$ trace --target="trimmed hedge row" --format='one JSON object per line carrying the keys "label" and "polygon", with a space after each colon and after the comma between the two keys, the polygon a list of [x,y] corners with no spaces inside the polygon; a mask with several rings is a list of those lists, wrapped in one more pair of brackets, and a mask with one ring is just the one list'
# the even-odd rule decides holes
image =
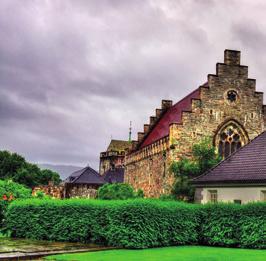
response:
{"label": "trimmed hedge row", "polygon": [[129,248],[143,248],[176,245],[200,244],[256,248],[265,248],[266,203],[257,203],[240,206],[232,204],[198,205],[188,204],[171,201],[147,200],[109,201],[76,199],[74,200],[31,200],[15,201],[8,207],[6,228],[11,231],[13,237],[40,239],[58,241],[89,242],[113,246],[117,246]]}

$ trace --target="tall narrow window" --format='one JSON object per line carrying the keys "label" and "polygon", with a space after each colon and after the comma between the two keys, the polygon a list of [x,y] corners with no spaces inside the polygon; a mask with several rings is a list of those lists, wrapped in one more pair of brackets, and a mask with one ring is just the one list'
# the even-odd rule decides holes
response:
{"label": "tall narrow window", "polygon": [[213,203],[217,203],[218,199],[218,197],[217,190],[210,190],[208,191],[209,195],[209,202]]}
{"label": "tall narrow window", "polygon": [[229,156],[242,146],[247,143],[248,139],[241,127],[236,124],[237,123],[231,122],[225,126],[218,131],[215,142],[218,149],[219,154],[223,159],[228,157]]}
{"label": "tall narrow window", "polygon": [[261,201],[266,202],[266,191],[261,191]]}

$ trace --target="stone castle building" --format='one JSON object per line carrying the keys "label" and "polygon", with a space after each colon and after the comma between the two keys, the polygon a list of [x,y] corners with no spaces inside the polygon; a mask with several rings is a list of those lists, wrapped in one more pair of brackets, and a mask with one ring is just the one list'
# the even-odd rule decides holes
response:
{"label": "stone castle building", "polygon": [[263,93],[256,91],[256,80],[248,78],[248,67],[240,64],[240,51],[225,50],[224,55],[224,63],[216,63],[216,74],[209,74],[206,82],[180,101],[174,104],[169,100],[163,100],[160,108],[155,110],[155,116],[150,117],[150,124],[145,124],[143,132],[138,132],[138,141],[133,143],[133,147],[126,156],[125,163],[125,182],[129,183],[136,189],[141,188],[147,197],[157,197],[162,194],[169,193],[173,182],[173,176],[169,170],[170,163],[179,159],[183,156],[190,156],[193,144],[200,142],[202,138],[208,136],[212,138],[214,144],[222,157],[225,158],[238,149],[263,132],[266,119],[266,108],[263,104]]}
{"label": "stone castle building", "polygon": [[116,140],[112,139],[106,151],[100,153],[100,162],[99,171],[100,175],[105,175],[103,174],[111,169],[113,170],[116,169],[120,169],[120,168],[124,169],[124,164],[126,151],[131,148],[131,143],[128,141],[120,140]]}

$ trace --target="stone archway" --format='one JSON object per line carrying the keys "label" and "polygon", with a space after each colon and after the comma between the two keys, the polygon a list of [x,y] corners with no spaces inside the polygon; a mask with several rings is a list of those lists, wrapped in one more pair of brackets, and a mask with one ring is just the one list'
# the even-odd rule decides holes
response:
{"label": "stone archway", "polygon": [[219,126],[215,136],[214,137],[214,144],[215,146],[218,150],[219,154],[223,159],[226,158],[233,153],[238,149],[249,142],[249,138],[247,133],[242,125],[235,120],[233,119],[232,119],[225,122],[221,125]]}

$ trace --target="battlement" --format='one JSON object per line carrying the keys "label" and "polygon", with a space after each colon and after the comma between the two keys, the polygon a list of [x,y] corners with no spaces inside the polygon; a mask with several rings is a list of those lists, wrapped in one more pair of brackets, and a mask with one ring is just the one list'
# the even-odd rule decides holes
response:
{"label": "battlement", "polygon": [[136,151],[132,151],[132,153],[127,154],[126,157],[126,164],[137,162],[145,158],[147,158],[159,153],[165,152],[169,150],[169,137],[165,137],[161,139],[150,145],[146,146],[146,147]]}
{"label": "battlement", "polygon": [[114,157],[121,156],[125,156],[125,151],[107,151],[105,152],[101,152],[100,154],[100,158],[105,158],[112,157],[116,156]]}

